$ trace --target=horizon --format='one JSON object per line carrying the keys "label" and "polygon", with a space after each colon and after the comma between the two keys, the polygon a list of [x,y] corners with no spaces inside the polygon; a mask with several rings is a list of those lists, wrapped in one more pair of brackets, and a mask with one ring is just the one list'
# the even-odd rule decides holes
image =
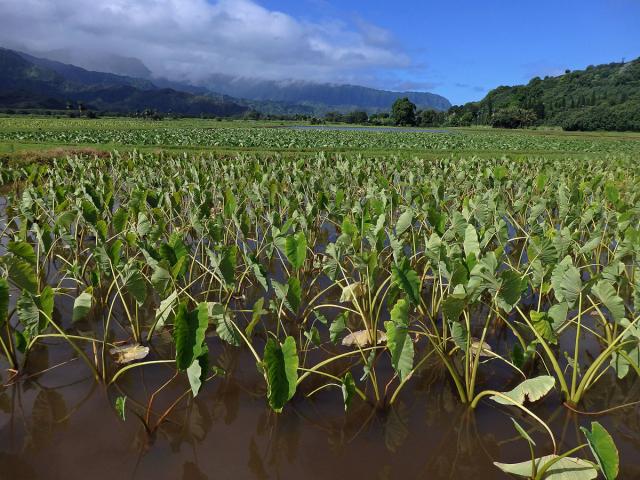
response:
{"label": "horizon", "polygon": [[[444,96],[454,105],[480,100],[492,89],[502,85],[526,84],[532,77],[559,76],[566,70],[583,69],[590,65],[632,60],[640,56],[640,30],[636,27],[640,14],[640,2],[625,0],[551,3],[493,8],[465,1],[455,6],[414,1],[396,2],[393,6],[380,2],[369,2],[365,13],[360,2],[327,0],[218,0],[110,0],[97,6],[87,0],[65,0],[52,5],[40,0],[9,0],[0,4],[0,13],[8,21],[0,34],[0,46],[47,57],[57,52],[79,60],[71,63],[88,69],[87,62],[108,54],[139,59],[153,76],[202,85],[214,74],[257,79],[358,85],[382,90],[428,92]],[[466,46],[472,37],[473,48]]]}

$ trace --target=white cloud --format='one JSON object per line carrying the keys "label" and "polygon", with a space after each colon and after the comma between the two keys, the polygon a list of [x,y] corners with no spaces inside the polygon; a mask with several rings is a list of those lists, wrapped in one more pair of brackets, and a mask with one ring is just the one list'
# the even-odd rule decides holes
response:
{"label": "white cloud", "polygon": [[240,76],[276,79],[294,78],[317,81],[353,81],[371,76],[377,69],[400,69],[410,66],[411,60],[396,44],[388,31],[359,20],[352,26],[340,21],[317,23],[299,20],[285,13],[269,10],[251,0],[136,0],[1,0],[0,15],[3,27],[0,31],[0,44],[12,47],[22,47],[35,51],[70,49],[140,58],[158,76],[196,81],[214,72]]}

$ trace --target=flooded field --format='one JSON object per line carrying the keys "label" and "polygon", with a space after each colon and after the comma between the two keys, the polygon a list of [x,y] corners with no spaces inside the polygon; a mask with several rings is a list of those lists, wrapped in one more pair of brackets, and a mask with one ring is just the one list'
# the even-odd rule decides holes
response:
{"label": "flooded field", "polygon": [[599,427],[612,435],[620,479],[640,476],[640,382],[638,378],[639,224],[638,167],[631,158],[572,160],[529,159],[518,162],[469,158],[433,160],[324,156],[296,161],[270,156],[176,156],[134,153],[61,158],[49,164],[6,168],[0,200],[0,317],[2,357],[0,404],[0,479],[151,478],[163,479],[330,478],[336,475],[378,478],[512,478],[494,464],[527,462],[531,438],[537,457],[573,451],[579,478],[595,478],[600,468],[586,443]]}

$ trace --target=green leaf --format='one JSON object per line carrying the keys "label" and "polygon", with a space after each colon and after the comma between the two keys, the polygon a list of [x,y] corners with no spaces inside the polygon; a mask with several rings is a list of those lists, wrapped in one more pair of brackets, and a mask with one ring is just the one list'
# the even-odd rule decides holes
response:
{"label": "green leaf", "polygon": [[208,371],[209,360],[208,357],[208,350],[205,346],[201,355],[193,360],[192,364],[188,367],[186,372],[192,391],[193,396],[196,397],[200,390],[202,385],[206,379]]}
{"label": "green leaf", "polygon": [[547,313],[543,312],[531,311],[530,316],[531,322],[535,330],[542,338],[548,342],[553,344],[557,344],[557,336],[553,326],[553,322],[551,317]]}
{"label": "green leaf", "polygon": [[617,448],[611,436],[603,426],[598,422],[592,422],[590,431],[583,426],[581,429],[587,439],[588,443],[595,458],[606,480],[613,480],[617,478],[619,471],[619,456]]}
{"label": "green leaf", "polygon": [[81,294],[74,300],[74,303],[72,317],[72,322],[75,322],[84,319],[88,313],[91,309],[93,296],[92,297],[93,288],[89,287]]}
{"label": "green leaf", "polygon": [[241,338],[232,319],[231,318],[228,310],[220,303],[209,303],[209,314],[216,326],[216,332],[222,340],[231,345],[236,347],[241,345]]}
{"label": "green leaf", "polygon": [[270,337],[267,341],[264,352],[263,359],[268,387],[267,395],[269,404],[274,411],[281,412],[284,406],[295,394],[298,376],[297,371],[299,362],[296,347],[295,339],[289,335],[282,344]]}
{"label": "green leaf", "polygon": [[354,282],[349,284],[342,288],[342,291],[340,299],[340,303],[344,303],[348,302],[357,303],[357,299],[365,293],[364,288],[361,282]]}
{"label": "green leaf", "polygon": [[124,282],[124,287],[127,291],[136,301],[139,305],[143,305],[146,299],[147,293],[147,286],[143,275],[136,267],[129,267],[125,273]]}
{"label": "green leaf", "polygon": [[225,248],[224,252],[220,261],[219,267],[224,279],[225,283],[228,285],[235,285],[235,270],[237,262],[237,255],[238,249],[236,245],[234,245],[229,247]]}
{"label": "green leaf", "polygon": [[245,329],[246,336],[250,339],[252,336],[253,331],[260,319],[266,312],[263,308],[264,304],[264,298],[260,297],[253,306],[252,311],[252,320]]}
{"label": "green leaf", "polygon": [[511,391],[502,394],[514,401],[513,403],[506,400],[501,397],[496,396],[492,396],[491,399],[498,403],[505,405],[511,405],[514,403],[522,406],[527,398],[530,402],[534,402],[545,396],[555,385],[555,377],[545,375],[530,379],[524,381]]}
{"label": "green leaf", "polygon": [[297,277],[290,277],[288,281],[288,287],[286,297],[287,301],[292,313],[296,314],[300,306],[301,302],[302,293],[300,281]]}
{"label": "green leaf", "polygon": [[356,385],[351,372],[347,372],[342,380],[341,388],[342,392],[345,411],[347,411],[356,392]]}
{"label": "green leaf", "polygon": [[83,200],[81,206],[83,218],[90,224],[95,225],[98,220],[98,211],[94,204],[88,200]]}
{"label": "green leaf", "polygon": [[[597,471],[590,462],[581,459],[569,457],[564,457],[552,465],[543,476],[542,480],[592,480],[597,478]],[[532,468],[532,460],[514,464],[509,464],[494,462],[494,465],[507,474],[515,475],[527,478],[531,478]],[[556,455],[548,455],[543,457],[535,459],[536,471],[540,471],[544,465],[559,457]]]}
{"label": "green leaf", "polygon": [[476,228],[470,224],[466,227],[465,231],[463,247],[466,258],[469,258],[471,254],[474,254],[476,259],[480,258],[480,248]]}
{"label": "green leaf", "polygon": [[34,266],[36,265],[37,259],[34,249],[32,245],[23,241],[18,242],[10,242],[7,246],[7,251],[11,252],[13,255],[26,261],[30,264]]}
{"label": "green leaf", "polygon": [[445,298],[445,299],[442,303],[442,309],[445,320],[450,321],[457,322],[465,307],[466,302],[464,295],[454,293]]}
{"label": "green leaf", "polygon": [[521,277],[518,273],[512,270],[505,270],[500,274],[501,282],[497,297],[499,306],[508,313],[512,310],[515,305],[520,301],[522,295],[527,287],[527,282],[525,277]]}
{"label": "green leaf", "polygon": [[567,302],[570,307],[574,305],[582,289],[582,282],[579,270],[573,266],[571,257],[567,256],[554,269],[552,273],[551,281],[556,298],[560,302]]}
{"label": "green leaf", "polygon": [[384,322],[387,336],[387,345],[391,354],[391,362],[394,369],[399,376],[401,381],[405,379],[411,372],[413,368],[414,352],[413,342],[408,332],[409,320],[408,316],[409,308],[409,303],[404,299],[399,299],[391,311],[391,321]]}
{"label": "green leaf", "polygon": [[345,331],[346,327],[346,321],[347,315],[345,311],[336,317],[329,328],[330,335],[330,339],[334,344],[338,341],[341,334]]}
{"label": "green leaf", "polygon": [[605,280],[601,280],[596,285],[592,287],[592,292],[609,311],[614,321],[618,322],[625,317],[625,308],[623,299],[619,296],[611,283]]}
{"label": "green leaf", "polygon": [[112,222],[115,234],[121,234],[124,230],[128,221],[128,211],[122,208],[120,208],[113,214],[113,222]]}
{"label": "green leaf", "polygon": [[21,290],[25,290],[35,296],[38,292],[38,282],[35,271],[31,264],[25,260],[13,257],[8,262],[8,279],[12,282]]}
{"label": "green leaf", "polygon": [[294,235],[286,238],[285,247],[285,254],[295,271],[298,270],[304,265],[305,257],[306,259],[307,241],[304,232],[300,231]]}
{"label": "green leaf", "polygon": [[396,224],[395,232],[397,237],[399,237],[410,228],[413,222],[413,217],[414,213],[411,208],[407,208],[400,216]]}
{"label": "green leaf", "polygon": [[24,328],[24,335],[29,339],[38,334],[40,330],[40,314],[38,306],[33,295],[27,291],[23,291],[16,304],[18,316],[19,319]]}
{"label": "green leaf", "polygon": [[116,398],[115,403],[115,408],[117,412],[119,417],[124,421],[126,420],[126,408],[125,410],[127,397],[125,396],[120,396]]}
{"label": "green leaf", "polygon": [[420,304],[420,280],[417,273],[410,268],[408,259],[405,256],[400,263],[392,266],[392,282],[403,290],[411,302],[416,306]]}
{"label": "green leaf", "polygon": [[205,303],[200,303],[196,310],[189,312],[185,303],[181,303],[178,308],[174,323],[174,339],[176,346],[176,365],[178,369],[183,371],[189,368],[195,359],[199,357],[203,351],[205,335],[208,324],[208,305]]}

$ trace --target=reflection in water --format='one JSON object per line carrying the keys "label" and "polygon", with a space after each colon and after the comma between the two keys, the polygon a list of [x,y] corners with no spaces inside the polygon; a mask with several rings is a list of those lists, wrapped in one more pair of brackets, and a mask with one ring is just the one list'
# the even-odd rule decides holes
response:
{"label": "reflection in water", "polygon": [[[365,402],[355,402],[345,415],[339,392],[324,390],[309,398],[295,398],[282,415],[273,414],[266,404],[260,376],[247,353],[232,351],[219,352],[229,375],[208,383],[195,401],[187,396],[152,433],[143,423],[150,394],[174,375],[169,368],[147,368],[131,374],[118,386],[128,397],[127,422],[122,422],[112,408],[113,397],[121,392],[106,391],[86,378],[81,363],[72,362],[63,369],[52,369],[36,378],[6,387],[0,394],[0,478],[93,479],[136,478],[172,479],[301,478],[333,478],[338,471],[345,478],[502,478],[491,462],[524,460],[528,454],[526,446],[515,434],[507,417],[514,415],[535,439],[542,453],[551,447],[537,424],[513,409],[483,404],[474,412],[459,403],[439,365],[427,365],[392,410],[377,411]],[[640,415],[633,408],[597,419],[616,431],[623,463],[622,478],[636,478],[638,465]],[[539,411],[552,426],[564,446],[573,446],[579,437],[579,427],[592,419],[580,418],[560,405],[557,398],[550,398]],[[633,381],[609,382],[594,390],[584,407],[592,409],[638,397],[640,385]],[[188,386],[178,378],[155,399],[150,423],[174,402]],[[60,361],[62,348],[51,346],[43,352],[40,367]]]}

